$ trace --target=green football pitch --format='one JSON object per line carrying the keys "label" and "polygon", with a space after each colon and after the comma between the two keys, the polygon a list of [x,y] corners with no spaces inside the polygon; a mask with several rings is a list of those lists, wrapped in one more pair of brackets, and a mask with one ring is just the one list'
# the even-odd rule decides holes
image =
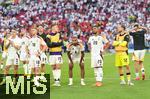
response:
{"label": "green football pitch", "polygon": [[[103,86],[101,87],[96,87],[92,85],[95,83],[94,72],[92,68],[90,66],[90,55],[91,54],[87,53],[85,55],[85,81],[87,85],[85,86],[81,86],[80,83],[80,69],[78,65],[79,64],[75,64],[74,69],[74,78],[73,76],[74,81],[74,85],[72,86],[68,86],[68,59],[66,55],[63,55],[64,61],[64,63],[62,67],[62,73],[61,82],[62,86],[60,87],[53,87],[51,86],[51,99],[150,99],[150,53],[147,53],[146,55],[144,64],[146,69],[146,79],[145,81],[139,80],[141,81],[135,81],[134,78],[135,78],[133,61],[130,61],[130,65],[132,73],[132,79],[135,85],[134,86],[130,86],[126,85],[123,86],[118,83],[120,83],[117,69],[114,65],[114,61],[115,55],[113,54],[106,54],[104,58],[104,66],[103,71],[104,69],[104,75]],[[51,85],[52,85],[53,84],[53,80],[52,78]],[[52,77],[52,72],[51,74],[51,79]]]}
{"label": "green football pitch", "polygon": [[[133,86],[123,85],[123,86],[119,84],[120,82],[117,69],[114,65],[114,61],[115,55],[113,54],[105,54],[104,61],[104,65],[103,69],[104,71],[104,75],[103,86],[101,87],[96,87],[92,85],[95,84],[94,72],[90,65],[90,53],[85,53],[85,78],[86,86],[81,86],[80,83],[80,69],[77,63],[74,66],[74,73],[73,77],[74,85],[72,86],[68,86],[68,59],[66,54],[63,54],[64,63],[62,66],[61,87],[53,87],[52,84],[54,83],[51,68],[48,64],[46,67],[46,71],[49,75],[50,72],[50,80],[51,78],[50,86],[51,84],[50,91],[50,99],[150,99],[150,53],[146,53],[146,55],[144,63],[146,71],[146,79],[145,81],[139,80],[141,81],[136,81],[134,80],[135,76],[134,71],[133,61],[130,61],[130,68],[131,66],[132,75],[132,79],[135,85]],[[22,66],[20,66],[19,71],[19,73],[23,73],[23,69]],[[131,54],[130,56],[130,60],[131,60]],[[1,74],[3,72],[1,71],[0,71]],[[12,74],[12,69],[11,72]]]}

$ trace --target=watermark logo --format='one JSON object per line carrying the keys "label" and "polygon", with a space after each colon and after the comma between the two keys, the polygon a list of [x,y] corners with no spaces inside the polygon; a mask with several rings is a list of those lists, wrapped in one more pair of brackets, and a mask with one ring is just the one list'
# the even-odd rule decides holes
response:
{"label": "watermark logo", "polygon": [[42,97],[42,99],[46,99],[50,99],[50,74],[49,76],[48,74],[44,76],[44,78],[40,76],[36,76],[37,80],[36,78],[36,83],[38,83],[38,85],[35,84],[35,78],[32,74],[32,76],[28,76],[26,77],[22,75],[20,75],[16,78],[14,80],[14,76],[13,75],[9,75],[5,77],[4,78],[1,74],[0,78],[1,76],[0,80],[1,78],[0,82],[1,81],[4,79],[5,79],[5,83],[4,84],[0,86],[0,95],[1,99],[8,99],[6,98],[12,99],[16,97],[21,97],[23,99],[22,97],[26,97],[26,99],[28,98],[31,99],[29,98],[36,99],[41,99],[40,97]]}

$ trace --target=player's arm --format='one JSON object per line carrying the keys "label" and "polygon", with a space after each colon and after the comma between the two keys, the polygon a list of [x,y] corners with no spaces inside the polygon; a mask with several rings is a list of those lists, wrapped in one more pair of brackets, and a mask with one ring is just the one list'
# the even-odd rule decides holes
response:
{"label": "player's arm", "polygon": [[10,41],[8,40],[6,40],[6,44],[5,42],[4,47],[6,47],[7,50],[10,45]]}
{"label": "player's arm", "polygon": [[146,34],[148,30],[146,27],[140,26],[138,27],[142,29],[143,29]]}
{"label": "player's arm", "polygon": [[106,35],[101,36],[103,37],[103,41],[105,45],[104,46],[104,50],[108,49],[110,45],[109,41],[107,40]]}
{"label": "player's arm", "polygon": [[48,48],[45,41],[44,42],[43,38],[40,37],[42,49],[40,50],[43,52],[45,52]]}
{"label": "player's arm", "polygon": [[49,48],[52,48],[53,47],[51,42],[50,35],[47,35],[46,39],[46,43]]}
{"label": "player's arm", "polygon": [[52,44],[54,47],[58,47],[63,46],[63,41],[61,36],[60,34],[59,41],[57,42],[52,42]]}
{"label": "player's arm", "polygon": [[91,36],[88,41],[88,48],[90,52],[91,49]]}
{"label": "player's arm", "polygon": [[124,39],[124,41],[122,41],[119,45],[124,47],[125,45],[126,47],[130,39],[129,35],[126,35]]}
{"label": "player's arm", "polygon": [[50,38],[47,36],[46,40],[47,44],[47,46],[51,48],[54,47],[58,47],[63,45],[63,41],[61,39],[60,42],[51,42]]}
{"label": "player's arm", "polygon": [[67,55],[71,63],[73,63],[71,56],[70,49],[70,45],[71,47],[70,43],[67,47]]}
{"label": "player's arm", "polygon": [[14,44],[16,43],[12,42],[13,47],[18,50],[22,47],[18,44]]}
{"label": "player's arm", "polygon": [[116,38],[115,36],[115,40],[114,40],[112,45],[115,46],[119,46],[119,41],[116,40]]}
{"label": "player's arm", "polygon": [[63,45],[63,41],[59,42],[52,42],[52,46],[54,47],[58,47]]}

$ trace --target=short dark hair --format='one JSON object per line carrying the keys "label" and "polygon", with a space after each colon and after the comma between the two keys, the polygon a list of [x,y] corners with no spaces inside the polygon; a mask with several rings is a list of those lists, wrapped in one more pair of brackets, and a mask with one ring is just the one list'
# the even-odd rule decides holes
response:
{"label": "short dark hair", "polygon": [[126,29],[125,25],[121,24],[119,25],[125,30]]}
{"label": "short dark hair", "polygon": [[139,24],[135,24],[134,27],[139,27]]}

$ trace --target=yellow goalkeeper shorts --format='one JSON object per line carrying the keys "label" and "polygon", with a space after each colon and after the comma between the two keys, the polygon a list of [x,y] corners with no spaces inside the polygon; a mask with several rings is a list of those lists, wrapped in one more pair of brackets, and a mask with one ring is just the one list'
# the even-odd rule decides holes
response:
{"label": "yellow goalkeeper shorts", "polygon": [[125,66],[129,65],[129,57],[127,53],[125,52],[117,52],[115,58],[115,66],[119,67],[124,66]]}

